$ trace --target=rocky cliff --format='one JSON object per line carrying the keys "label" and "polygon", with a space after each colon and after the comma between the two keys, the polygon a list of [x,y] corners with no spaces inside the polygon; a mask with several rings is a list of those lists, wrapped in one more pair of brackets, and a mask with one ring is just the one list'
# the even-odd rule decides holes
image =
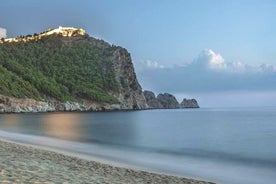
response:
{"label": "rocky cliff", "polygon": [[121,108],[124,109],[144,109],[148,107],[140,85],[137,80],[130,54],[128,53],[126,49],[118,48],[113,52],[112,59],[114,62],[115,78],[119,85],[119,89],[121,89],[116,93],[110,93],[113,95],[121,102]]}
{"label": "rocky cliff", "polygon": [[162,108],[172,109],[175,108],[179,108],[179,104],[175,97],[172,94],[166,93],[162,94],[159,94],[157,97],[158,102],[161,104]]}
{"label": "rocky cliff", "polygon": [[194,99],[188,99],[184,98],[180,105],[181,108],[199,108],[199,106],[196,100]]}
{"label": "rocky cliff", "polygon": [[82,29],[67,27],[60,27],[56,29],[50,29],[39,34],[18,37],[14,38],[2,39],[0,43],[0,112],[35,112],[58,111],[85,111],[118,110],[123,109],[127,110],[138,109],[144,109],[148,107],[140,85],[137,80],[130,54],[124,48],[112,45],[104,41],[91,37]]}
{"label": "rocky cliff", "polygon": [[154,109],[164,109],[162,108],[168,109],[187,108],[199,108],[199,106],[196,100],[194,99],[188,99],[184,98],[180,105],[177,100],[173,95],[168,93],[160,94],[156,97],[154,93],[146,90],[146,91],[143,92],[146,99],[147,104],[149,108]]}
{"label": "rocky cliff", "polygon": [[150,91],[145,90],[143,93],[144,95],[149,108],[151,109],[162,108],[163,108],[163,107],[157,99],[154,93]]}

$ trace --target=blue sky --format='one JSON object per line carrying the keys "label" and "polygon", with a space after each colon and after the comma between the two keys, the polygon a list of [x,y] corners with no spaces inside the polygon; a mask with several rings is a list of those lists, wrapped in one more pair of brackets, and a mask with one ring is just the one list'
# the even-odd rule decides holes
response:
{"label": "blue sky", "polygon": [[[257,93],[274,95],[275,88],[273,86],[276,78],[269,65],[276,65],[276,22],[276,0],[233,0],[229,1],[213,0],[164,0],[146,1],[122,0],[118,1],[108,0],[99,1],[89,0],[78,1],[74,0],[61,0],[57,1],[51,0],[44,1],[28,0],[12,0],[8,1],[0,0],[1,5],[0,18],[0,27],[6,29],[8,37],[38,32],[61,25],[68,26],[82,27],[91,35],[105,40],[111,43],[125,47],[131,53],[136,69],[139,80],[144,88],[159,92],[167,91],[178,95],[180,99],[184,95],[200,98],[204,106],[210,106],[209,102],[205,103],[208,94],[217,96],[232,93],[236,96],[241,91],[240,95],[252,93],[255,98]],[[209,63],[219,55],[223,60],[219,69],[210,68]],[[169,77],[176,84],[182,83],[190,85],[177,89],[170,84],[164,84]],[[212,80],[207,88],[205,81],[206,77]],[[226,80],[225,84],[221,81],[217,82],[217,78]],[[0,36],[6,34],[0,28]],[[197,67],[193,67],[197,63],[202,63]],[[204,58],[199,62],[200,55]],[[276,101],[270,104],[276,106]],[[177,77],[183,80],[178,82]],[[265,67],[259,66],[266,63]],[[260,81],[254,84],[254,80]],[[227,101],[221,105],[227,105]],[[232,84],[238,80],[237,84]]]}

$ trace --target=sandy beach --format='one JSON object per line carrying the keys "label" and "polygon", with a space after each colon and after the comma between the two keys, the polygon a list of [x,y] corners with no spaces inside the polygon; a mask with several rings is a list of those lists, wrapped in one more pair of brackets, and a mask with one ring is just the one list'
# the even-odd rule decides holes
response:
{"label": "sandy beach", "polygon": [[31,147],[8,142],[0,141],[0,184],[7,183],[159,183],[170,183],[205,184],[211,182],[200,181],[178,177],[152,173],[148,172],[118,167],[82,159],[76,157],[68,156],[50,151],[47,151]]}

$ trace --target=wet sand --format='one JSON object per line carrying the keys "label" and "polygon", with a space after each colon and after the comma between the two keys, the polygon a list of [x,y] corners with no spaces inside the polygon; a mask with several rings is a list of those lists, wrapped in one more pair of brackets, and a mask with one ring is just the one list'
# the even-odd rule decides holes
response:
{"label": "wet sand", "polygon": [[133,183],[154,183],[158,184],[163,183],[174,183],[197,184],[206,184],[211,182],[200,181],[162,174],[158,174],[139,170],[124,168],[87,160],[54,152],[8,142],[0,141],[0,183],[67,183]]}

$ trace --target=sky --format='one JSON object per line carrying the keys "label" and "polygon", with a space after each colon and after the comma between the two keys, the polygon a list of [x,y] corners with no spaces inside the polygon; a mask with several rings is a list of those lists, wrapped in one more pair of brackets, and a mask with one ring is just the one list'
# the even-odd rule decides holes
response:
{"label": "sky", "polygon": [[45,1],[27,0],[0,0],[1,7],[0,16],[0,37],[11,37],[42,32],[47,29],[62,26],[71,26],[84,28],[92,36],[103,39],[113,44],[125,47],[131,54],[139,81],[144,89],[151,90],[156,93],[169,92],[177,96],[179,102],[185,97],[196,98],[202,107],[231,106],[276,106],[276,76],[275,72],[276,60],[276,0],[233,0],[229,1],[213,0],[142,0],[138,1],[130,0],[115,1],[111,0],[84,0],[80,1],[74,0],[49,0]]}

